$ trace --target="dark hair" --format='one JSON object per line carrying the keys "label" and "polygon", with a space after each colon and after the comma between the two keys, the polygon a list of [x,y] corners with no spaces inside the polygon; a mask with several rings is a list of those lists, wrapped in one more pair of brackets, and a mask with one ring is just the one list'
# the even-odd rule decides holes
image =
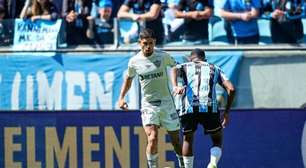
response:
{"label": "dark hair", "polygon": [[146,28],[142,30],[139,35],[139,39],[142,39],[151,38],[155,39],[155,36],[154,31],[148,28]]}
{"label": "dark hair", "polygon": [[199,58],[204,61],[205,59],[206,61],[206,58],[204,50],[197,48],[191,51],[191,55],[189,56],[195,56]]}

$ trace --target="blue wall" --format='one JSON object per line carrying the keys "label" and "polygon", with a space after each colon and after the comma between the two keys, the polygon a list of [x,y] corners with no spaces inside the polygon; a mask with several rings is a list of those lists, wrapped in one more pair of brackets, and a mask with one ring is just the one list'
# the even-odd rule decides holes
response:
{"label": "blue wall", "polygon": [[[100,130],[91,136],[91,142],[99,144],[100,146],[99,150],[92,151],[92,160],[99,161],[100,167],[105,167],[105,162],[110,162],[116,167],[127,167],[127,165],[122,166],[118,158],[124,159],[128,155],[130,158],[127,163],[133,168],[139,167],[139,151],[141,140],[135,130],[141,130],[140,112],[136,111],[127,112],[117,111],[96,111],[36,112],[19,112],[3,112],[0,116],[0,167],[4,167],[8,154],[12,154],[13,162],[17,162],[25,167],[29,161],[27,153],[28,143],[34,139],[36,152],[32,152],[38,162],[44,167],[46,166],[46,154],[51,151],[46,149],[46,140],[52,138],[62,144],[65,138],[70,137],[67,132],[68,126],[74,130],[77,136],[71,136],[76,142],[77,161],[78,167],[82,167],[84,156],[82,151],[89,148],[82,146],[84,139],[84,133],[83,129],[90,128],[97,128]],[[302,151],[306,152],[305,145],[302,149],[302,142],[306,143],[306,139],[302,140],[302,136],[306,118],[306,111],[300,110],[234,110],[231,114],[231,121],[228,127],[224,131],[224,147],[223,156],[220,162],[220,167],[235,168],[303,168]],[[199,127],[195,140],[195,167],[205,167],[209,159],[209,153],[210,141],[208,136],[203,136],[201,129]],[[112,138],[116,139],[121,147],[128,149],[124,156],[118,156],[118,152],[113,152],[114,159],[107,160],[107,146],[113,146],[115,142],[105,144],[106,140]],[[172,164],[176,161],[174,153],[170,151],[160,151],[160,158],[164,159]],[[47,127],[56,131],[58,138],[51,137],[46,131]],[[21,148],[14,151],[5,148],[5,146],[20,144]],[[169,137],[159,139],[164,143],[169,143]],[[34,135],[28,139],[26,135],[30,135],[30,129],[34,130]],[[110,134],[110,130],[114,130],[115,138]],[[127,137],[123,135],[124,129],[128,132]],[[68,166],[69,156],[66,159],[66,167]],[[57,164],[57,160],[52,163]],[[20,128],[20,132],[16,131]]]}

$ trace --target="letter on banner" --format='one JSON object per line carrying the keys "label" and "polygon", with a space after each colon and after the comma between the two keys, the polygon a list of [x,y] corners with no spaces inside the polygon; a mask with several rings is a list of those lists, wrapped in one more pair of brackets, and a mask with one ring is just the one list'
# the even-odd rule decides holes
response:
{"label": "letter on banner", "polygon": [[92,143],[91,138],[92,140],[92,135],[99,135],[99,127],[83,127],[83,132],[82,130],[83,138],[83,167],[86,168],[84,167],[96,168],[100,168],[100,162],[98,161],[92,161],[92,151],[99,151],[99,143]]}
{"label": "letter on banner", "polygon": [[79,96],[75,94],[77,93],[75,92],[77,88],[81,89],[81,92],[83,92],[78,94],[80,94],[84,93],[86,89],[85,85],[85,76],[84,72],[79,72],[67,71],[66,74],[67,92],[67,109],[70,110],[77,110],[82,108],[83,107],[83,103],[84,101],[83,96]]}
{"label": "letter on banner", "polygon": [[36,142],[35,137],[35,127],[27,127],[26,130],[27,136],[26,134],[27,150],[27,167],[34,168],[41,168],[41,162],[36,161],[36,150],[35,146]]}
{"label": "letter on banner", "polygon": [[14,152],[21,151],[21,144],[14,143],[14,135],[21,135],[21,128],[19,127],[5,127],[4,130],[4,140],[5,142],[4,147],[5,149],[4,153],[5,167],[8,167],[21,168],[22,166],[21,162],[14,162],[14,157],[13,159],[14,153]]}
{"label": "letter on banner", "polygon": [[[62,145],[60,145],[59,139],[57,134],[56,127],[48,127],[45,129],[46,139],[46,168],[54,168],[56,164],[55,165],[54,161],[57,161],[58,165],[58,167],[65,167],[65,164],[67,159],[67,155],[69,155],[69,167],[77,168],[77,128],[75,127],[67,127],[65,130],[64,138],[63,139]],[[55,156],[56,159],[54,159],[54,154]]]}
{"label": "letter on banner", "polygon": [[114,154],[117,154],[118,159],[120,164],[121,164],[121,167],[130,168],[130,144],[129,127],[121,127],[121,146],[119,143],[114,130],[112,127],[105,127],[105,167],[108,168],[113,168]]}
{"label": "letter on banner", "polygon": [[[104,82],[101,81],[100,77],[97,73],[93,72],[90,72],[88,76],[89,84],[89,98],[90,96],[89,103],[89,109],[93,110],[102,109],[113,109],[112,106],[113,84],[115,78],[115,76],[114,72],[106,72],[104,75]],[[98,105],[100,105],[100,108],[98,108]]]}
{"label": "letter on banner", "polygon": [[55,109],[58,110],[62,109],[62,89],[63,73],[59,71],[56,71],[54,74],[53,81],[51,87],[49,85],[48,79],[47,75],[43,72],[42,71],[37,71],[38,94],[39,110],[44,110],[46,109],[51,110]]}
{"label": "letter on banner", "polygon": [[20,72],[17,72],[15,75],[12,87],[11,103],[12,107],[10,108],[13,110],[19,110],[19,94],[20,90],[21,76]]}

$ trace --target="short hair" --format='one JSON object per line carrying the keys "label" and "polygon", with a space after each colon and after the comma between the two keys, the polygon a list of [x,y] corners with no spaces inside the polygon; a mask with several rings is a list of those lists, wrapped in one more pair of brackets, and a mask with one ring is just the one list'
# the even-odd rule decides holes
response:
{"label": "short hair", "polygon": [[196,48],[191,51],[191,55],[189,56],[193,56],[194,55],[198,58],[199,58],[204,61],[206,60],[205,51],[201,49],[197,48]]}
{"label": "short hair", "polygon": [[144,39],[151,38],[156,39],[155,36],[154,31],[148,28],[144,28],[139,34],[139,39]]}

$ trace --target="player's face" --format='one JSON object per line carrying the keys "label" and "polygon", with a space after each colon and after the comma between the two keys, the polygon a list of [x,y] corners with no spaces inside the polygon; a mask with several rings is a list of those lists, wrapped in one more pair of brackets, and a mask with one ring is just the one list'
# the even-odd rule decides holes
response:
{"label": "player's face", "polygon": [[145,39],[140,39],[139,42],[141,49],[141,50],[144,55],[144,56],[148,56],[152,55],[153,51],[154,51],[155,43],[155,39],[151,38],[143,38]]}

